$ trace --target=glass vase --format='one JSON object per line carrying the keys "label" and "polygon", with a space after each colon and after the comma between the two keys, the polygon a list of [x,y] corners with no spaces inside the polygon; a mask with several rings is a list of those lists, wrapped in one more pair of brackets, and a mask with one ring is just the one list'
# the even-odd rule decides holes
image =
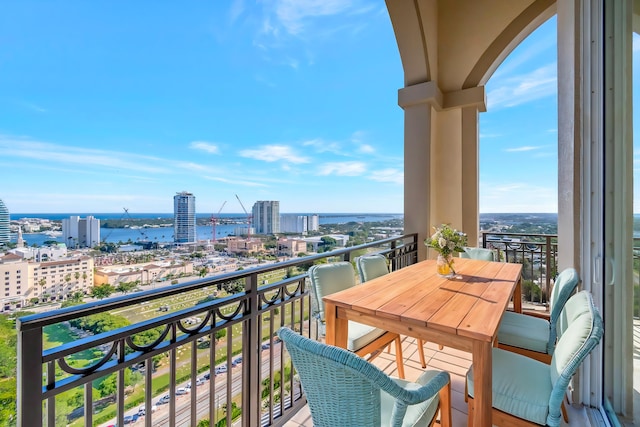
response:
{"label": "glass vase", "polygon": [[439,276],[447,278],[454,278],[455,272],[453,268],[453,264],[454,260],[452,255],[441,255],[439,254],[436,261],[437,273]]}

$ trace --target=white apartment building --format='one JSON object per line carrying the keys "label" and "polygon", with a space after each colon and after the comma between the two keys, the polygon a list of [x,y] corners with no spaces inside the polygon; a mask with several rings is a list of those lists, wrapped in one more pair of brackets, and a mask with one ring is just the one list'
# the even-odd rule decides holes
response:
{"label": "white apartment building", "polygon": [[315,214],[311,215],[307,215],[307,227],[308,231],[319,231],[319,215]]}
{"label": "white apartment building", "polygon": [[305,235],[311,231],[319,231],[319,219],[318,215],[284,214],[280,216],[280,233],[293,233]]}
{"label": "white apartment building", "polygon": [[10,222],[10,215],[8,209],[1,198],[0,200],[0,244],[5,244],[10,242],[10,228],[9,230]]}
{"label": "white apartment building", "polygon": [[267,235],[279,233],[280,231],[280,218],[279,201],[258,201],[253,205],[252,212],[252,217],[253,225],[257,234],[263,234]]}
{"label": "white apartment building", "polygon": [[63,300],[68,296],[78,291],[88,294],[93,284],[94,277],[93,272],[93,258],[87,256],[44,262],[36,262],[28,261],[13,252],[0,257],[0,277],[4,290],[0,299],[0,311],[23,307],[31,303],[31,299],[37,299],[41,302],[48,301]]}
{"label": "white apartment building", "polygon": [[174,242],[179,243],[191,243],[196,242],[197,238],[196,229],[196,217],[195,196],[191,193],[184,191],[177,193],[174,197]]}
{"label": "white apartment building", "polygon": [[15,254],[28,261],[43,262],[64,259],[67,255],[67,249],[66,244],[62,243],[58,243],[60,244],[38,247],[19,247],[11,250],[8,252]]}
{"label": "white apartment building", "polygon": [[71,216],[70,218],[62,220],[63,241],[70,247],[76,248],[81,247],[94,247],[100,243],[100,220],[92,216],[88,216],[85,218],[81,218],[78,216]]}

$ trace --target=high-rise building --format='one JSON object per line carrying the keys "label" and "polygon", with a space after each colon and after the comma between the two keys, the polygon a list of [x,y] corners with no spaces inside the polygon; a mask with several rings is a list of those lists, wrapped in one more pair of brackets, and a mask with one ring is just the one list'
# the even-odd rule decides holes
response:
{"label": "high-rise building", "polygon": [[100,243],[100,220],[92,216],[87,216],[85,219],[78,216],[72,216],[67,219],[62,220],[63,241],[70,247],[76,248],[81,247],[94,247]]}
{"label": "high-rise building", "polygon": [[10,216],[9,211],[4,202],[0,198],[0,244],[8,244],[10,241],[10,227],[9,229],[10,221]]}
{"label": "high-rise building", "polygon": [[316,214],[311,215],[307,216],[307,230],[310,231],[319,231],[319,216]]}
{"label": "high-rise building", "polygon": [[280,233],[289,233],[306,234],[310,231],[318,231],[320,227],[318,219],[318,215],[305,215],[288,214],[280,216]]}
{"label": "high-rise building", "polygon": [[257,201],[253,206],[252,211],[253,225],[257,234],[264,234],[266,235],[278,233],[280,232],[280,224],[279,201]]}
{"label": "high-rise building", "polygon": [[317,214],[311,215],[283,214],[280,218],[280,233],[294,233],[306,235],[310,231],[319,231],[319,220]]}
{"label": "high-rise building", "polygon": [[307,235],[307,217],[303,215],[288,214],[286,215],[281,215],[280,220],[280,232],[285,233],[293,233]]}
{"label": "high-rise building", "polygon": [[177,193],[174,197],[174,242],[179,243],[190,243],[197,241],[196,231],[195,196],[191,193],[185,191]]}

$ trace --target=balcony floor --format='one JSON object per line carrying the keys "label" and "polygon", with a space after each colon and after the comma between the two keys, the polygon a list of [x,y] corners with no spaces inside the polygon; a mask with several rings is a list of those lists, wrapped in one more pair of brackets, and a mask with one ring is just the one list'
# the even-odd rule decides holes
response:
{"label": "balcony floor", "polygon": [[[427,363],[427,369],[435,369],[446,370],[451,374],[452,388],[452,427],[462,427],[467,425],[467,406],[464,400],[464,394],[465,382],[464,377],[471,364],[471,354],[466,352],[446,347],[440,352],[437,345],[428,341],[425,345],[425,356]],[[405,375],[407,380],[415,380],[424,369],[420,365],[416,342],[413,338],[404,337],[403,351],[405,359]],[[393,346],[391,346],[391,353],[384,353],[374,360],[374,364],[391,375],[397,375]],[[569,418],[569,427],[590,425],[586,412],[583,408],[570,406],[568,408]],[[305,407],[287,423],[285,427],[312,427],[313,425],[308,407]]]}

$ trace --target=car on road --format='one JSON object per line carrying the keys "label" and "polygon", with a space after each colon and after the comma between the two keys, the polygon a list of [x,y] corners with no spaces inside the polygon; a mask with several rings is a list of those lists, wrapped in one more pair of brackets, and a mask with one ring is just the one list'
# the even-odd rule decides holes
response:
{"label": "car on road", "polygon": [[222,365],[215,368],[215,374],[223,373],[227,372],[228,369],[226,364],[224,365]]}
{"label": "car on road", "polygon": [[176,389],[175,394],[178,395],[184,395],[189,393],[189,388],[184,387],[180,387]]}
{"label": "car on road", "polygon": [[157,401],[158,406],[159,405],[160,405],[168,403],[170,401],[170,397],[168,394],[163,396]]}
{"label": "car on road", "polygon": [[138,414],[132,414],[134,415],[129,415],[124,417],[123,422],[124,420],[124,424],[128,424],[135,423],[138,419]]}
{"label": "car on road", "polygon": [[208,372],[204,374],[203,377],[205,380],[209,380],[210,378],[210,372]]}
{"label": "car on road", "polygon": [[233,360],[232,365],[233,366],[235,366],[241,363],[242,363],[243,358],[241,357],[243,356],[241,356],[237,357],[237,358]]}
{"label": "car on road", "polygon": [[[138,411],[138,416],[141,417],[146,415],[146,409],[143,405],[143,407],[140,407]],[[156,405],[152,405],[151,407],[151,411],[152,413],[156,411],[157,410],[157,406]]]}
{"label": "car on road", "polygon": [[266,350],[270,348],[270,343],[266,342],[268,343],[263,343],[261,347],[263,349],[261,350]]}
{"label": "car on road", "polygon": [[[199,386],[204,384],[205,382],[205,378],[203,377],[196,379],[196,386]],[[187,386],[185,387],[190,389],[192,386],[192,384],[190,380],[186,385]]]}

